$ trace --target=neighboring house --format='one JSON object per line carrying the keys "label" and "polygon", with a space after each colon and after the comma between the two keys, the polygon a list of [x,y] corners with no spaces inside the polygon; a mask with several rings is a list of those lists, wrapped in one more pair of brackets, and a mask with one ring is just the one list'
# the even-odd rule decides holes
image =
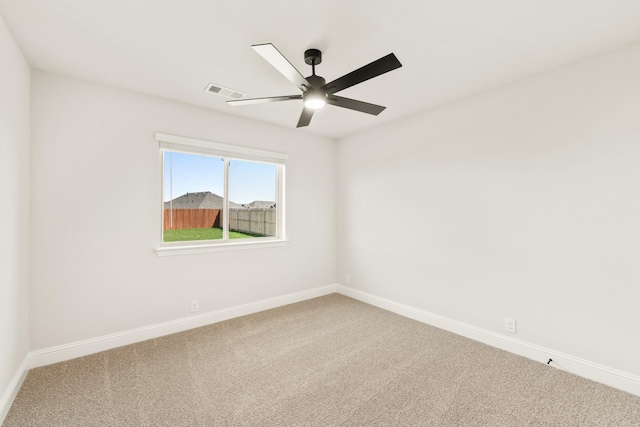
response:
{"label": "neighboring house", "polygon": [[[223,197],[211,192],[207,191],[205,192],[201,192],[187,193],[174,199],[170,202],[164,202],[164,209],[223,209]],[[232,208],[242,209],[246,206],[229,201],[229,207]],[[251,202],[254,203],[269,203],[275,206],[275,202]]]}
{"label": "neighboring house", "polygon": [[253,209],[269,209],[274,208],[276,207],[276,203],[271,201],[253,201],[252,203],[240,205],[246,208]]}

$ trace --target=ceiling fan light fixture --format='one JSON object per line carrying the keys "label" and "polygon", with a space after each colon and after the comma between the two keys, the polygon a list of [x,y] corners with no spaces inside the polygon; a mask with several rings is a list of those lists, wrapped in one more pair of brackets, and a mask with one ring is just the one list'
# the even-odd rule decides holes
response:
{"label": "ceiling fan light fixture", "polygon": [[306,108],[314,109],[318,109],[323,108],[326,104],[326,95],[320,92],[315,91],[313,92],[308,92],[304,97],[304,104]]}

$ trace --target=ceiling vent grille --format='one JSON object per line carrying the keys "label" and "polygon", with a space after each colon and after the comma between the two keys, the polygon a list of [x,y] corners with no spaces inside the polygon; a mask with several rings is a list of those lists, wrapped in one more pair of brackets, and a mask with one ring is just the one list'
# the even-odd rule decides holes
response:
{"label": "ceiling vent grille", "polygon": [[213,83],[209,83],[205,88],[205,92],[212,93],[226,98],[235,99],[240,99],[246,95],[245,93],[232,89]]}

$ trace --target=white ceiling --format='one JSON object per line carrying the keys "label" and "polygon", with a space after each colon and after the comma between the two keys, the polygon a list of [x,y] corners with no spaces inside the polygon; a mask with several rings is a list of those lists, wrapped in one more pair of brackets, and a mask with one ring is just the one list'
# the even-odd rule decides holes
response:
{"label": "white ceiling", "polygon": [[312,74],[303,57],[304,50],[313,47],[323,51],[323,61],[316,72],[330,81],[393,51],[404,66],[338,94],[387,107],[378,117],[330,106],[316,113],[309,127],[299,130],[337,138],[402,117],[620,46],[640,40],[640,0],[420,0],[401,1],[377,0],[272,1],[158,0],[0,0],[0,13],[32,67],[167,98],[220,111],[294,128],[302,108],[301,100],[231,108],[223,98],[202,91],[209,81],[245,92],[251,97],[299,94],[298,90],[249,47],[253,44],[272,42],[304,75]]}

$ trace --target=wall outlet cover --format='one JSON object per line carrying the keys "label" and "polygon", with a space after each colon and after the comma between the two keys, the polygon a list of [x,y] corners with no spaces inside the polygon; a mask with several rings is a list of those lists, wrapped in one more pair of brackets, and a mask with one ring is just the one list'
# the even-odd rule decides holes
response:
{"label": "wall outlet cover", "polygon": [[516,334],[516,320],[512,318],[506,317],[505,318],[505,331]]}

